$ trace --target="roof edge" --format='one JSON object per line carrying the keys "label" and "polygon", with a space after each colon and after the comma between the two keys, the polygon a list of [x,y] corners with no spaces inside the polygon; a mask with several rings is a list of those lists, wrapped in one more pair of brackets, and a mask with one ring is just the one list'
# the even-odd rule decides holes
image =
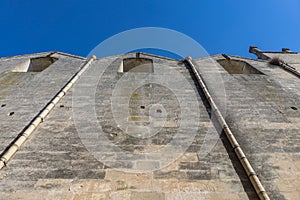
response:
{"label": "roof edge", "polygon": [[0,57],[0,60],[4,60],[9,59],[25,57],[27,56],[27,57],[40,55],[44,55],[49,56],[55,54],[59,54],[65,56],[71,57],[84,60],[88,59],[85,57],[75,55],[62,52],[56,51],[51,51],[47,52],[43,52],[35,53],[25,54],[13,56]]}

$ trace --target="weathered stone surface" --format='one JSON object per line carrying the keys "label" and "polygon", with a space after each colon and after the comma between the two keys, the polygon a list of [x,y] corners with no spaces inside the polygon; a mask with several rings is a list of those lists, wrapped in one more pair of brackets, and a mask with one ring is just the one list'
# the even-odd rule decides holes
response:
{"label": "weathered stone surface", "polygon": [[[161,76],[154,73],[149,77],[153,82],[138,86],[145,76],[127,76],[117,72],[121,60],[132,54],[96,59],[76,83],[75,87],[68,92],[0,173],[0,194],[3,199],[78,199],[122,199],[126,200],[141,199],[254,199],[258,198],[224,133],[218,134],[220,127],[216,124],[205,97],[185,63],[143,55],[153,60],[155,73],[160,63],[169,68],[161,73],[165,75],[165,81],[174,86],[173,90],[157,82]],[[267,61],[260,61],[238,57],[233,59],[245,61],[263,74],[231,74],[211,60],[225,59],[220,54],[212,57],[193,60],[202,76],[211,94],[266,189],[272,199],[297,199],[300,194],[298,187],[300,178],[299,154],[300,148],[299,126],[300,120],[300,84],[299,79],[281,68],[270,66]],[[49,55],[48,53],[5,59],[0,59],[0,110],[1,128],[0,132],[1,152],[8,145],[84,63],[84,59],[58,53],[50,55],[58,59],[54,64],[40,72],[16,74],[10,70],[27,59]],[[300,63],[298,54],[285,54],[282,58],[296,66]],[[186,110],[197,122],[184,120],[181,105],[185,102],[190,102]],[[181,74],[188,81],[177,80],[170,76],[172,69]],[[123,78],[133,85],[117,85]],[[186,83],[190,84],[190,88],[180,89]],[[128,113],[123,112],[124,107],[128,107]],[[195,113],[195,105],[200,113]],[[123,89],[116,92],[119,86]],[[99,71],[104,72],[99,76]]]}
{"label": "weathered stone surface", "polygon": [[150,200],[154,199],[161,200],[165,200],[165,195],[163,193],[153,192],[132,192],[131,196],[131,200]]}

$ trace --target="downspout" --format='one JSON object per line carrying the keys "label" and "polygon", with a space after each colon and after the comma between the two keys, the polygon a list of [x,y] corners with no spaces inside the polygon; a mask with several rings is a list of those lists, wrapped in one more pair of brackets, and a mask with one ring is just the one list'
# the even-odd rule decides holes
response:
{"label": "downspout", "polygon": [[0,161],[0,170],[4,167],[13,156],[21,147],[39,125],[39,124],[43,122],[46,117],[55,106],[80,77],[82,74],[96,58],[97,57],[93,55],[87,60],[79,70],[72,77],[59,91],[38,114],[33,119],[26,127],[14,140],[1,154]]}
{"label": "downspout", "polygon": [[210,105],[213,113],[214,113],[217,118],[219,123],[222,127],[235,153],[243,167],[255,190],[257,194],[261,200],[268,200],[270,199],[259,179],[257,175],[252,167],[242,149],[229,127],[218,108],[208,90],[201,76],[197,70],[192,62],[192,58],[190,57],[186,57],[185,60],[188,64],[192,70],[200,86],[206,97],[206,98]]}

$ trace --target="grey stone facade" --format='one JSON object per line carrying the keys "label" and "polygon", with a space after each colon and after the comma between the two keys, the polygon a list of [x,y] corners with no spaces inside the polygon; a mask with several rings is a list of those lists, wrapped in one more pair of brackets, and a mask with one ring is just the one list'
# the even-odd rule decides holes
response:
{"label": "grey stone facade", "polygon": [[[0,199],[156,199],[160,200],[187,199],[259,199],[255,191],[227,138],[212,115],[211,109],[191,70],[186,62],[142,53],[138,56],[151,61],[154,68],[144,67],[143,71],[121,72],[120,68],[123,60],[137,58],[135,53],[95,59],[28,139],[0,172]],[[277,56],[294,69],[299,70],[300,62],[299,54],[287,51],[281,52],[267,52],[259,51],[258,60],[228,55],[217,55],[205,58],[197,58],[192,61],[201,75],[211,95],[241,146],[271,199],[300,199],[300,166],[300,79],[293,73],[275,65],[270,64],[268,59]],[[0,133],[0,151],[5,152],[18,136],[60,90],[84,65],[88,59],[57,52],[0,58],[0,111],[1,126]],[[48,67],[44,66],[37,71],[27,70],[34,58],[52,58]]]}

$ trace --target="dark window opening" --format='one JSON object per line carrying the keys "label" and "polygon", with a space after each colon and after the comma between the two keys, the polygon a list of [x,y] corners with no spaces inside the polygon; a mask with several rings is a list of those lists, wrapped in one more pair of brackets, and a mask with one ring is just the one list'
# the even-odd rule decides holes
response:
{"label": "dark window opening", "polygon": [[216,61],[230,74],[243,74],[247,75],[252,74],[264,74],[246,62],[238,60],[232,60],[234,59],[229,60],[225,59],[223,59]]}
{"label": "dark window opening", "polygon": [[154,71],[153,61],[152,59],[144,58],[124,58],[119,68],[118,72],[138,72],[149,73],[153,73]]}
{"label": "dark window opening", "polygon": [[15,67],[12,71],[15,72],[40,72],[44,70],[50,66],[52,64],[58,60],[57,58],[49,57],[38,57],[36,58],[32,58],[28,60],[27,60]]}

